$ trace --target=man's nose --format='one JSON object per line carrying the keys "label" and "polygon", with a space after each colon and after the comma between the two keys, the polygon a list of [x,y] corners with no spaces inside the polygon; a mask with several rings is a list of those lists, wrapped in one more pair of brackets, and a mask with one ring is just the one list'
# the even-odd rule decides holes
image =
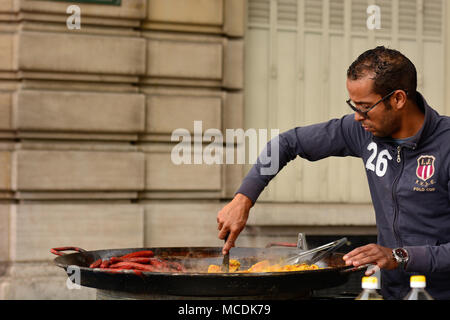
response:
{"label": "man's nose", "polygon": [[355,121],[361,122],[362,121],[366,118],[358,112],[355,112]]}

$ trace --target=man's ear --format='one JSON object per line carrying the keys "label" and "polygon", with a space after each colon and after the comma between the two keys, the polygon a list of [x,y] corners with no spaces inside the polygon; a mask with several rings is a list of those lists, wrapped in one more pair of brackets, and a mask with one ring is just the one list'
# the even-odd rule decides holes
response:
{"label": "man's ear", "polygon": [[395,108],[399,110],[404,108],[406,104],[407,100],[407,96],[404,90],[399,90],[395,92],[392,98],[393,98],[393,104],[392,104]]}

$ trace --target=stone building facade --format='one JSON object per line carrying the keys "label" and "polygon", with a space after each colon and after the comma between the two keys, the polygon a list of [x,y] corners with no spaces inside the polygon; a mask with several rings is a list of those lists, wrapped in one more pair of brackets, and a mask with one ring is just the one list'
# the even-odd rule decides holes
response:
{"label": "stone building facade", "polygon": [[[221,246],[222,242],[217,238],[216,214],[233,195],[247,169],[242,164],[210,165],[206,164],[176,165],[171,161],[171,152],[176,142],[170,140],[172,132],[180,127],[194,133],[194,121],[202,121],[202,130],[212,128],[222,130],[244,128],[244,60],[247,2],[243,0],[91,0],[79,1],[49,0],[1,0],[0,5],[0,299],[94,299],[94,289],[68,290],[65,272],[53,265],[50,247],[75,246],[90,250],[160,246]],[[247,227],[236,244],[242,246],[261,246],[270,240],[295,240],[299,231],[318,234],[375,234],[372,209],[369,203],[327,204],[268,202],[255,205]],[[80,8],[80,29],[69,27],[68,20],[74,13],[67,8],[74,4]]]}
{"label": "stone building facade", "polygon": [[[0,299],[93,298],[92,290],[66,290],[64,272],[52,265],[49,248],[63,246],[78,246],[89,250],[153,246],[171,246],[220,245],[216,235],[216,214],[220,207],[220,200],[231,196],[241,175],[239,168],[203,165],[175,166],[170,160],[172,130],[179,128],[193,129],[193,120],[203,120],[203,128],[242,128],[244,3],[239,0],[201,0],[187,1],[147,0],[96,1],[58,1],[9,0],[0,2],[0,198],[0,259],[2,263],[0,274]],[[73,12],[67,13],[68,6],[76,4],[80,9],[80,29],[69,29],[67,21]]]}

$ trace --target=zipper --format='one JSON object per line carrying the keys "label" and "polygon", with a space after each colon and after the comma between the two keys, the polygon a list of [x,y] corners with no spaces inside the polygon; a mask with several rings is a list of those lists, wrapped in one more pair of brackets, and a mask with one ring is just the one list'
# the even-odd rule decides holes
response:
{"label": "zipper", "polygon": [[400,163],[401,161],[401,146],[398,146],[397,149],[397,163]]}
{"label": "zipper", "polygon": [[396,228],[397,220],[399,212],[399,208],[397,200],[396,189],[399,181],[404,169],[404,162],[401,161],[401,153],[402,147],[398,145],[397,150],[397,163],[401,163],[400,172],[400,173],[394,180],[392,190],[392,196],[394,204],[394,210],[393,229],[394,235],[396,239],[397,243],[397,244],[400,248],[402,245],[401,239],[400,239],[398,231]]}

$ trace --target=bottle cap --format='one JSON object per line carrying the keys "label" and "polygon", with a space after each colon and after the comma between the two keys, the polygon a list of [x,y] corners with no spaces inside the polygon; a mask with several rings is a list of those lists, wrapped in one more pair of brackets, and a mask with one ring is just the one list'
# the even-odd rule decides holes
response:
{"label": "bottle cap", "polygon": [[426,286],[426,277],[422,275],[415,275],[410,277],[410,286],[413,288],[425,288]]}
{"label": "bottle cap", "polygon": [[367,289],[378,289],[378,278],[373,276],[369,277],[363,277],[362,280],[362,288]]}

